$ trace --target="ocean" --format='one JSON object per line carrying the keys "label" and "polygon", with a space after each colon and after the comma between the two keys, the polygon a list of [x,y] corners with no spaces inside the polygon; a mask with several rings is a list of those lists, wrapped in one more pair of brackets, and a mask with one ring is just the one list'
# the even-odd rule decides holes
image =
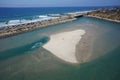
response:
{"label": "ocean", "polygon": [[22,23],[26,23],[38,21],[46,19],[49,19],[50,17],[46,15],[53,14],[63,14],[75,12],[79,12],[93,10],[101,8],[104,8],[102,7],[44,7],[38,8],[40,7],[36,8],[37,7],[33,8],[0,8],[0,26],[14,25]]}
{"label": "ocean", "polygon": [[[10,37],[4,39],[0,39],[0,80],[120,80],[120,57],[119,59],[120,53],[120,23],[111,22],[109,21],[92,18],[84,17],[82,17],[78,19],[78,20],[61,24],[56,25],[44,28],[29,32]],[[85,40],[83,40],[83,43],[87,43],[94,38],[92,47],[92,55],[97,57],[95,58],[94,59],[91,55],[91,60],[87,62],[80,64],[73,64],[65,62],[54,55],[50,52],[43,48],[42,46],[48,42],[50,38],[49,39],[50,35],[51,35],[63,32],[76,30],[78,29],[82,29],[86,31],[86,35],[87,35]],[[0,20],[2,22],[4,22],[8,20],[17,20],[21,18],[21,17],[25,19],[29,18],[30,17],[49,14],[60,14],[73,12],[80,11],[86,11],[95,9],[99,8],[91,8],[87,7],[86,9],[84,8],[77,8],[73,7],[75,8],[39,8],[9,8],[1,8],[0,10],[3,9],[3,10],[0,14],[2,18]],[[88,50],[89,46],[85,46],[86,50]]]}

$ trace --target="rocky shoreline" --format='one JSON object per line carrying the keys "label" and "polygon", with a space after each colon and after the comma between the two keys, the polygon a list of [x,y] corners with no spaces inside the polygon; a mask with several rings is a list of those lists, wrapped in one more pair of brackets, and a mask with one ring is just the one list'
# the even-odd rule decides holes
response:
{"label": "rocky shoreline", "polygon": [[35,30],[42,28],[44,28],[50,26],[64,23],[76,20],[77,19],[80,17],[84,16],[85,17],[89,17],[101,19],[110,21],[120,23],[120,7],[115,7],[117,8],[104,8],[96,10],[85,12],[84,13],[80,12],[70,14],[56,15],[58,16],[49,15],[53,17],[57,17],[57,18],[46,20],[34,22],[21,24],[15,25],[4,26],[0,27],[0,38],[4,38],[16,35],[27,32]]}
{"label": "rocky shoreline", "polygon": [[89,17],[101,19],[110,21],[120,23],[120,7],[115,7],[117,8],[104,8],[92,11],[93,12],[88,12],[87,15],[84,16]]}
{"label": "rocky shoreline", "polygon": [[0,38],[4,38],[16,35],[27,32],[35,30],[42,28],[44,28],[50,26],[64,23],[76,20],[77,18],[82,16],[82,14],[80,13],[76,13],[78,14],[70,14],[69,16],[69,14],[57,16],[59,18],[52,19],[41,21],[28,23],[22,24],[17,25],[7,26],[0,27]]}

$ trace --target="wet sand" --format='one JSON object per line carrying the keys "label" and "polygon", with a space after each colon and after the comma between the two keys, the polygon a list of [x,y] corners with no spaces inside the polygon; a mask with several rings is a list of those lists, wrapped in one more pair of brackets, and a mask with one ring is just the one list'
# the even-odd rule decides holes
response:
{"label": "wet sand", "polygon": [[79,62],[79,63],[83,63],[87,62],[91,60],[91,56],[93,56],[95,58],[94,54],[93,53],[94,42],[96,37],[96,32],[93,30],[89,28],[86,29],[86,34],[82,36],[81,42],[80,40],[76,47],[76,57]]}

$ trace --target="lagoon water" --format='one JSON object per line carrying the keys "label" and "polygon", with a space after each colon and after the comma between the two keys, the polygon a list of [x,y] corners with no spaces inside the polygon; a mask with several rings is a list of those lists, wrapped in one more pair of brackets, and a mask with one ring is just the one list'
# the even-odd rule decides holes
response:
{"label": "lagoon water", "polygon": [[[30,32],[26,33],[0,40],[0,80],[120,80],[120,52],[120,24],[103,20],[98,20],[100,19],[82,17],[75,21],[49,27]],[[95,34],[87,37],[88,41],[90,40],[88,39],[94,38],[94,41],[92,46],[91,46],[93,51],[91,52],[97,57],[93,58],[91,55],[91,60],[87,62],[85,62],[81,64],[75,64],[67,63],[59,59],[49,52],[42,47],[45,44],[49,41],[49,37],[50,35],[62,32],[75,30],[78,29],[82,29],[86,30],[86,34],[87,32],[93,34]]]}

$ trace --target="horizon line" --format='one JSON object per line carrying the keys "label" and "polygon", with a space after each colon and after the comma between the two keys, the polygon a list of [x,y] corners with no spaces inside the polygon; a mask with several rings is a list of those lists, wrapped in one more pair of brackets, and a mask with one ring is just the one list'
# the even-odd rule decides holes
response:
{"label": "horizon line", "polygon": [[23,6],[25,7],[19,6],[0,6],[0,8],[40,8],[44,7],[42,8],[47,7],[120,7],[120,5],[108,5],[104,6]]}

